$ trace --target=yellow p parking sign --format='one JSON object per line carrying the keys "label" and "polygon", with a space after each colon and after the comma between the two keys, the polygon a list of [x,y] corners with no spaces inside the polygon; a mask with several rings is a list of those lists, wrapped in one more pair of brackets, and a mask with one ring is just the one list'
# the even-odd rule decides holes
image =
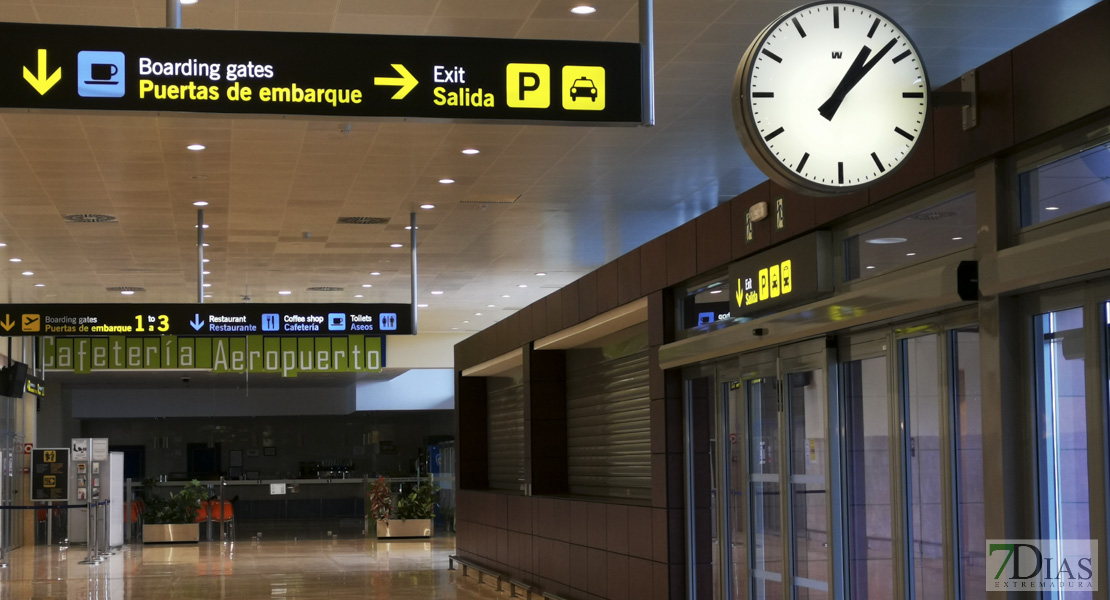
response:
{"label": "yellow p parking sign", "polygon": [[506,76],[507,106],[517,108],[549,108],[551,101],[551,72],[549,65],[544,64],[510,63],[507,67]]}

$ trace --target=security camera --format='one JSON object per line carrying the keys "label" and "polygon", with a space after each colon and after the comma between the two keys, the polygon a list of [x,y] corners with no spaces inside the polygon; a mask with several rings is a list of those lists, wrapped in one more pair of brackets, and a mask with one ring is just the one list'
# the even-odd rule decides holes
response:
{"label": "security camera", "polygon": [[182,384],[188,385],[190,381],[190,377],[186,376],[181,377]]}

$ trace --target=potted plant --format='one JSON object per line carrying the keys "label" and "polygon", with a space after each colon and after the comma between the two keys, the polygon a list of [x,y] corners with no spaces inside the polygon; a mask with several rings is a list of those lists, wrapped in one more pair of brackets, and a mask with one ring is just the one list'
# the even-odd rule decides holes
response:
{"label": "potted plant", "polygon": [[[143,515],[143,543],[199,542],[199,525],[196,521],[197,514],[206,495],[205,489],[197,480],[193,480],[176,493],[172,492],[166,497],[151,494],[146,503],[146,509]],[[153,491],[154,487],[153,482],[147,482],[146,489]]]}
{"label": "potted plant", "polygon": [[[392,497],[389,493],[388,486],[383,478],[378,478],[371,490],[371,513],[377,522],[377,534],[379,538],[420,537],[430,537],[432,533],[432,522],[439,489],[429,482],[422,482],[406,495],[401,495],[396,504],[396,510],[392,511]],[[375,498],[382,498],[383,491],[388,500],[375,503]]]}

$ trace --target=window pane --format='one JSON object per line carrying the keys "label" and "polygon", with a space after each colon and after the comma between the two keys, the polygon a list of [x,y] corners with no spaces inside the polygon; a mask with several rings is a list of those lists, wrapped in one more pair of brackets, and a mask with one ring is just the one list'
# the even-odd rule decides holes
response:
{"label": "window pane", "polygon": [[846,363],[845,368],[846,440],[848,485],[847,489],[849,518],[848,529],[850,592],[848,596],[854,600],[894,600],[892,546],[891,490],[889,418],[886,358],[878,357]]}
{"label": "window pane", "polygon": [[732,382],[727,385],[729,425],[728,448],[728,468],[730,476],[730,488],[728,496],[728,504],[730,528],[729,537],[731,556],[731,583],[733,600],[748,600],[748,560],[746,530],[743,507],[746,495],[745,490],[747,486],[746,477],[742,462],[742,445],[747,437],[742,424],[745,412],[743,402],[743,390],[739,382]]}
{"label": "window pane", "polygon": [[827,454],[827,430],[824,407],[825,398],[823,369],[787,374],[787,398],[790,416],[791,472],[791,522],[793,539],[795,600],[822,600],[828,597],[829,530],[827,520],[827,494],[824,468]]}
{"label": "window pane", "polygon": [[[1087,539],[1091,538],[1087,462],[1086,407],[1084,365],[1083,313],[1081,307],[1035,316],[1035,341],[1037,372],[1037,401],[1039,438],[1040,536],[1049,539]],[[1068,592],[1067,598],[1090,598],[1092,594],[1084,592]]]}
{"label": "window pane", "polygon": [[1023,227],[1032,226],[1110,201],[1110,144],[1095,147],[1019,174],[1019,192]]}
{"label": "window pane", "polygon": [[959,540],[960,585],[964,600],[986,600],[986,591],[983,583],[986,579],[984,550],[986,542],[985,527],[982,452],[982,414],[979,375],[979,334],[977,330],[963,330],[954,333],[954,358],[955,370],[953,382],[956,405],[954,428],[957,436],[956,461],[958,484],[957,488]]}
{"label": "window pane", "polygon": [[944,525],[942,503],[942,464],[940,426],[939,380],[937,336],[929,335],[903,340],[902,347],[906,419],[909,439],[907,471],[911,514],[911,555],[913,574],[914,597],[918,600],[941,599],[945,597],[944,574]]}
{"label": "window pane", "polygon": [[776,381],[770,378],[747,381],[747,394],[749,405],[749,468],[751,484],[751,503],[750,508],[752,540],[752,573],[755,599],[775,599],[783,597],[782,575],[783,571],[783,542],[781,532],[781,509],[780,504],[778,399]]}
{"label": "window pane", "polygon": [[950,253],[971,246],[975,241],[976,210],[974,193],[968,193],[928,207],[914,214],[880,226],[845,240],[845,280],[864,279],[892,269]]}

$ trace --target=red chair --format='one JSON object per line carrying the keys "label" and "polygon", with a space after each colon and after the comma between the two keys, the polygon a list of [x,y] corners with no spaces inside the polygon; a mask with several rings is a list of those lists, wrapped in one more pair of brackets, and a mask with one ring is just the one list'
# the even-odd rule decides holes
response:
{"label": "red chair", "polygon": [[226,525],[228,532],[228,538],[234,541],[234,511],[232,503],[228,501],[211,500],[209,501],[212,520],[221,524],[221,526]]}

